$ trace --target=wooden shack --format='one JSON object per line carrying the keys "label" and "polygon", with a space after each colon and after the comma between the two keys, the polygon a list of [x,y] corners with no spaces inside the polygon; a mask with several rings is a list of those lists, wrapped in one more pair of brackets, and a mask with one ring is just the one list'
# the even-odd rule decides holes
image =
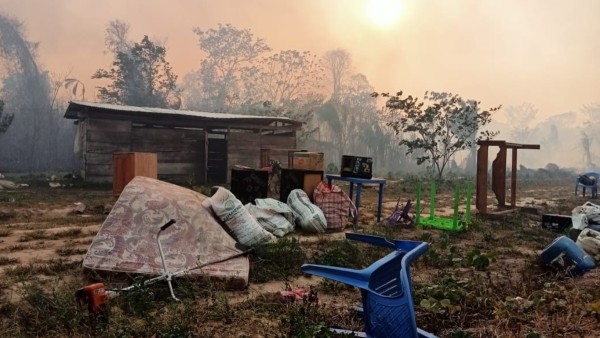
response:
{"label": "wooden shack", "polygon": [[68,119],[74,119],[78,128],[75,143],[75,151],[80,161],[80,174],[86,182],[111,182],[113,173],[112,164],[113,154],[123,152],[143,152],[158,153],[158,178],[166,181],[201,184],[229,182],[231,169],[235,164],[259,168],[262,148],[296,148],[296,133],[301,127],[303,123],[284,117],[260,116],[140,107],[77,101],[71,101],[64,115]]}

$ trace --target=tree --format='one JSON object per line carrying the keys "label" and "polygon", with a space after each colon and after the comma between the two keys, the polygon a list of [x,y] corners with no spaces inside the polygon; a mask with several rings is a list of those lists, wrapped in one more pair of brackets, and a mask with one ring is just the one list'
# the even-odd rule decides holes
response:
{"label": "tree", "polygon": [[584,165],[589,168],[596,168],[594,161],[592,147],[594,143],[598,141],[598,137],[596,135],[600,130],[600,103],[596,103],[585,104],[581,109],[584,117],[583,123],[581,127],[581,137],[580,146],[583,152]]}
{"label": "tree", "polygon": [[509,121],[511,121],[511,126],[510,134],[514,142],[525,143],[529,140],[534,130],[530,127],[530,123],[534,120],[537,114],[538,110],[532,103],[523,103],[518,106],[510,106],[506,107],[506,114]]}
{"label": "tree", "polygon": [[260,63],[244,69],[242,76],[244,88],[244,98],[255,101],[267,101],[276,106],[282,106],[289,102],[318,91],[320,89],[322,80],[322,71],[314,56],[308,51],[301,52],[294,50],[284,50],[269,56],[262,59]]}
{"label": "tree", "polygon": [[[472,100],[463,100],[460,96],[449,93],[425,92],[423,103],[413,96],[402,97],[403,93],[399,92],[394,95],[373,93],[374,98],[380,95],[387,98],[384,111],[392,117],[388,123],[397,133],[409,133],[409,137],[402,138],[398,144],[407,146],[407,154],[411,154],[417,151],[423,151],[417,158],[417,165],[427,162],[429,167],[437,172],[438,178],[442,177],[445,169],[455,153],[460,150],[468,149],[479,140],[483,138],[489,139],[495,136],[497,132],[483,131],[479,130],[491,121],[491,113],[498,110],[500,106],[480,112],[479,102]],[[471,137],[479,131],[479,136]]]}
{"label": "tree", "polygon": [[14,117],[14,114],[9,114],[3,115],[4,105],[4,101],[0,100],[0,133],[1,133],[5,132],[10,124],[11,124]]}
{"label": "tree", "polygon": [[341,49],[329,50],[331,51],[326,52],[322,59],[322,62],[326,70],[328,70],[331,82],[333,87],[332,94],[332,98],[336,99],[340,93],[343,84],[345,79],[348,75],[350,71],[351,63],[351,58],[350,54],[345,50]]}
{"label": "tree", "polygon": [[140,43],[135,43],[127,52],[117,51],[112,69],[108,70],[99,69],[91,78],[96,79],[107,79],[113,82],[108,85],[98,88],[98,97],[101,101],[110,103],[140,106],[180,108],[179,92],[176,84],[177,76],[172,71],[170,64],[166,60],[166,48],[152,42],[148,36],[144,36]]}
{"label": "tree", "polygon": [[130,26],[126,23],[119,20],[110,21],[105,32],[105,44],[108,50],[114,54],[121,52],[126,53],[131,47],[131,42],[129,41],[128,34]]}
{"label": "tree", "polygon": [[338,149],[343,156],[350,148],[356,151],[360,148],[360,144],[356,141],[360,138],[362,133],[368,129],[375,121],[369,118],[376,109],[375,102],[369,99],[373,89],[366,77],[362,74],[355,74],[340,88],[340,92],[337,97],[332,99],[340,128],[337,133],[339,138]]}
{"label": "tree", "polygon": [[23,24],[17,20],[0,14],[0,95],[4,103],[1,121],[3,131],[0,135],[0,170],[12,171],[63,170],[72,170],[72,151],[74,128],[73,124],[64,119],[53,94],[53,82],[49,73],[37,65],[36,52],[38,44],[27,40],[24,34]]}
{"label": "tree", "polygon": [[238,29],[230,25],[219,24],[217,29],[202,30],[198,28],[193,29],[199,38],[199,46],[206,54],[206,58],[202,60],[200,69],[195,77],[200,79],[201,91],[203,95],[205,104],[202,110],[223,112],[231,110],[239,100],[239,89],[241,76],[245,69],[252,66],[257,58],[266,52],[270,51],[270,47],[261,39],[255,37],[249,29]]}
{"label": "tree", "polygon": [[245,68],[242,74],[243,91],[241,97],[243,102],[239,108],[238,112],[251,114],[285,116],[305,123],[299,139],[305,139],[316,130],[312,122],[315,109],[323,103],[323,97],[319,92],[322,80],[322,70],[315,57],[308,51],[301,52],[294,50],[284,50],[263,58],[261,61],[250,67]]}

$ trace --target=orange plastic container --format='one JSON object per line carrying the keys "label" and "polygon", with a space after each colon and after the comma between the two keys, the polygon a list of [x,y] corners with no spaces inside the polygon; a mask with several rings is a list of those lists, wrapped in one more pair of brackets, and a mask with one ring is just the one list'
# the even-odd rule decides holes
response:
{"label": "orange plastic container", "polygon": [[103,283],[95,283],[86,286],[82,289],[78,290],[76,294],[78,301],[82,302],[87,303],[88,307],[89,314],[98,314],[104,310],[109,298]]}

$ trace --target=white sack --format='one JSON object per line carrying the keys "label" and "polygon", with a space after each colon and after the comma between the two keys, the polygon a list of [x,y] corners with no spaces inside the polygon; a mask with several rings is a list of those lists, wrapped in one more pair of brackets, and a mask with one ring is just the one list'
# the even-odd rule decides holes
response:
{"label": "white sack", "polygon": [[290,192],[287,201],[288,204],[294,213],[295,220],[295,224],[305,231],[310,232],[325,232],[327,225],[325,217],[322,210],[318,207],[310,202],[310,200],[306,193],[301,189],[295,189]]}
{"label": "white sack", "polygon": [[583,250],[591,256],[597,256],[600,252],[600,232],[589,228],[585,228],[579,235],[576,242]]}
{"label": "white sack", "polygon": [[249,212],[256,220],[261,227],[267,231],[271,233],[277,237],[282,237],[288,233],[293,231],[294,227],[293,224],[288,221],[284,215],[273,210],[268,208],[265,208],[249,203],[244,206]]}
{"label": "white sack", "polygon": [[294,215],[292,210],[288,204],[272,198],[267,198],[263,199],[255,199],[255,205],[263,209],[267,209],[272,210],[283,215],[293,226],[294,219]]}
{"label": "white sack", "polygon": [[228,190],[220,186],[212,197],[206,199],[204,205],[209,204],[212,208],[214,212],[227,226],[239,242],[244,245],[253,246],[276,239],[273,235],[262,228],[238,199]]}
{"label": "white sack", "polygon": [[589,202],[585,202],[582,206],[578,206],[573,209],[572,212],[573,228],[577,229],[582,230],[590,224],[596,223],[600,223],[600,206]]}

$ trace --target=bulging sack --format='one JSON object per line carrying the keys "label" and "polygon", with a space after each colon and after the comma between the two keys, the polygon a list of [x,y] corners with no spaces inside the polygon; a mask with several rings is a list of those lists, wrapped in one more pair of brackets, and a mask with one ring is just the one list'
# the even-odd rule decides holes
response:
{"label": "bulging sack", "polygon": [[354,218],[356,214],[356,207],[347,194],[338,186],[321,181],[315,189],[313,195],[314,204],[322,210],[327,222],[327,229],[332,230],[343,230],[348,223],[349,216],[350,217]]}
{"label": "bulging sack", "polygon": [[267,209],[272,210],[282,215],[293,225],[294,219],[293,212],[289,206],[285,203],[275,199],[271,198],[266,198],[262,199],[255,199],[255,205],[263,209]]}
{"label": "bulging sack", "polygon": [[244,206],[230,191],[220,186],[212,197],[206,199],[203,203],[207,202],[212,208],[214,212],[227,226],[240,244],[248,246],[254,246],[258,244],[265,243],[276,239],[273,235],[261,227]]}
{"label": "bulging sack", "polygon": [[592,256],[597,256],[600,252],[600,232],[589,228],[585,228],[579,235],[576,242],[586,253]]}
{"label": "bulging sack", "polygon": [[307,194],[301,189],[293,189],[288,196],[287,202],[294,214],[295,222],[302,230],[309,232],[324,232],[327,227],[327,222],[322,210],[318,207],[310,202]]}
{"label": "bulging sack", "polygon": [[[294,227],[292,223],[288,220],[284,214],[267,206],[258,204],[254,205],[249,203],[244,206],[257,221],[262,228],[271,233],[277,237],[281,237],[293,231]],[[284,203],[290,214],[292,214],[291,209]],[[256,199],[257,202],[260,199]]]}
{"label": "bulging sack", "polygon": [[572,216],[573,228],[581,230],[592,224],[600,224],[600,206],[587,201],[583,205],[575,207],[572,211]]}

